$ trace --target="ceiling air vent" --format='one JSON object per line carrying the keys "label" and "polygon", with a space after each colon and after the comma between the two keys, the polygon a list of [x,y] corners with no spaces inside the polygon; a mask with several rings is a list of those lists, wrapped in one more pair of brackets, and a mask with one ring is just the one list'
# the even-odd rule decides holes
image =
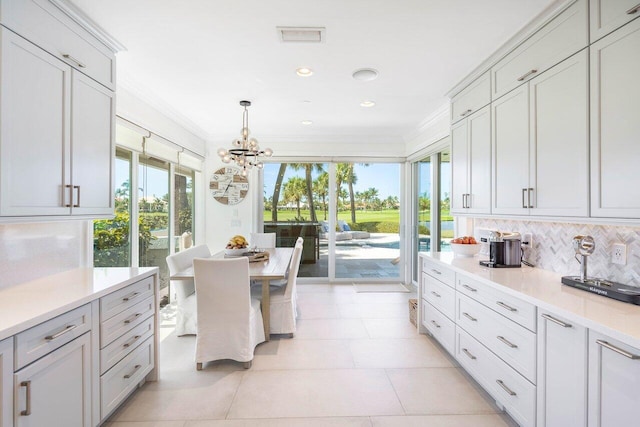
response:
{"label": "ceiling air vent", "polygon": [[290,42],[295,43],[323,43],[325,40],[325,27],[277,27],[278,35],[281,42],[288,43]]}

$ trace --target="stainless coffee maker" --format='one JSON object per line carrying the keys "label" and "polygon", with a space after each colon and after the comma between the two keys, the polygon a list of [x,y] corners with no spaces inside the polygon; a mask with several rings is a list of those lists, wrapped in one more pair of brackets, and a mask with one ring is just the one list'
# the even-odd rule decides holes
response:
{"label": "stainless coffee maker", "polygon": [[480,261],[481,265],[494,268],[516,268],[521,266],[522,258],[522,246],[520,233],[514,232],[509,232],[491,231],[489,237],[489,261]]}

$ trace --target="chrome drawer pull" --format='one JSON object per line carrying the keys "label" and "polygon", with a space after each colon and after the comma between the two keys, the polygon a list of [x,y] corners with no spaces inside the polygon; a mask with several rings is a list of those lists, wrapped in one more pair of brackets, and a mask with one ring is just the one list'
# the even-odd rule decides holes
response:
{"label": "chrome drawer pull", "polygon": [[434,291],[431,291],[431,295],[432,294],[438,298],[442,297],[441,296],[441,295]]}
{"label": "chrome drawer pull", "polygon": [[125,348],[127,348],[141,337],[140,335],[136,335],[128,342],[124,343],[123,346]]}
{"label": "chrome drawer pull", "polygon": [[518,348],[518,346],[517,345],[512,343],[508,340],[501,336],[497,336],[497,339],[505,344],[511,348]]}
{"label": "chrome drawer pull", "polygon": [[464,311],[463,315],[472,321],[476,321],[478,320],[467,313],[465,312]]}
{"label": "chrome drawer pull", "polygon": [[124,323],[127,324],[131,323],[134,320],[141,315],[141,313],[137,313],[124,320]]}
{"label": "chrome drawer pull", "polygon": [[497,301],[496,304],[503,308],[512,312],[516,312],[518,311],[517,309],[506,304],[500,301]]}
{"label": "chrome drawer pull", "polygon": [[637,13],[640,9],[640,4],[639,4],[626,11],[626,14],[630,14],[629,15]]}
{"label": "chrome drawer pull", "polygon": [[135,298],[136,296],[140,294],[140,292],[132,292],[132,293],[123,298],[122,299],[123,302],[127,302],[131,299]]}
{"label": "chrome drawer pull", "polygon": [[460,116],[460,117],[464,117],[465,116],[472,112],[472,109],[467,109],[467,110],[461,113]]}
{"label": "chrome drawer pull", "polygon": [[537,69],[533,69],[523,75],[516,80],[518,81],[522,81],[526,79],[529,76],[538,72],[538,70]]}
{"label": "chrome drawer pull", "polygon": [[508,387],[506,386],[502,380],[496,380],[497,384],[501,386],[510,396],[516,396],[517,394]]}
{"label": "chrome drawer pull", "polygon": [[472,292],[477,292],[477,289],[474,288],[465,284],[463,284],[462,287]]}
{"label": "chrome drawer pull", "polygon": [[436,328],[440,328],[441,326],[434,320],[431,321],[431,322]]}
{"label": "chrome drawer pull", "polygon": [[62,55],[64,58],[76,63],[78,67],[83,68],[87,67],[84,64],[70,55],[68,54],[64,54]]}
{"label": "chrome drawer pull", "polygon": [[525,194],[527,193],[527,189],[526,188],[522,188],[522,208],[527,208],[527,203],[525,201]]}
{"label": "chrome drawer pull", "polygon": [[563,327],[567,328],[571,328],[573,326],[572,325],[559,320],[551,316],[546,314],[542,314],[541,316],[546,319]]}
{"label": "chrome drawer pull", "polygon": [[25,410],[21,411],[20,414],[22,416],[27,416],[31,415],[31,381],[24,381],[20,383],[21,388],[22,387],[26,387],[26,405]]}
{"label": "chrome drawer pull", "polygon": [[477,359],[476,356],[475,356],[469,352],[466,348],[463,348],[462,350],[470,359],[475,360]]}
{"label": "chrome drawer pull", "polygon": [[443,274],[439,271],[435,269],[431,269],[431,271],[439,275]]}
{"label": "chrome drawer pull", "polygon": [[71,331],[77,327],[77,325],[67,325],[63,330],[56,333],[57,334],[50,335],[45,337],[45,340],[50,341],[54,340],[67,333]]}
{"label": "chrome drawer pull", "polygon": [[73,188],[74,190],[77,189],[77,201],[74,205],[73,203],[73,207],[80,207],[80,186],[75,186],[74,184]]}
{"label": "chrome drawer pull", "polygon": [[621,355],[628,358],[633,360],[637,360],[640,359],[640,355],[633,354],[611,344],[606,341],[602,340],[596,340],[596,343]]}
{"label": "chrome drawer pull", "polygon": [[134,370],[129,374],[124,375],[124,379],[128,379],[132,377],[141,367],[141,365],[135,365]]}

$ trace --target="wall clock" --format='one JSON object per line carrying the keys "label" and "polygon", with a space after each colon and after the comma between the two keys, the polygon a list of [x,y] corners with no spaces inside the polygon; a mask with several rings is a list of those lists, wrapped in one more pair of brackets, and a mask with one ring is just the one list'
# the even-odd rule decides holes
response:
{"label": "wall clock", "polygon": [[222,167],[214,172],[211,178],[209,187],[215,200],[223,204],[230,205],[234,205],[240,203],[247,195],[249,188],[247,177],[241,175],[241,169],[230,167]]}

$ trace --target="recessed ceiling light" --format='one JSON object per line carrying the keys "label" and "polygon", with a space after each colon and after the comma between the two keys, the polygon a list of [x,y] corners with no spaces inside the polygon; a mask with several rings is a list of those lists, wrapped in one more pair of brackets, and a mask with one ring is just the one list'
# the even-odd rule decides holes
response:
{"label": "recessed ceiling light", "polygon": [[367,100],[360,102],[360,106],[367,108],[375,106],[377,104],[373,101]]}
{"label": "recessed ceiling light", "polygon": [[296,73],[298,76],[307,77],[313,75],[313,70],[307,67],[300,67],[296,69]]}
{"label": "recessed ceiling light", "polygon": [[300,122],[302,123],[300,124],[307,125],[311,125],[314,123],[310,120],[304,120]]}
{"label": "recessed ceiling light", "polygon": [[378,76],[378,71],[372,68],[363,68],[357,70],[353,72],[352,76],[355,80],[364,81],[370,81],[375,80]]}

